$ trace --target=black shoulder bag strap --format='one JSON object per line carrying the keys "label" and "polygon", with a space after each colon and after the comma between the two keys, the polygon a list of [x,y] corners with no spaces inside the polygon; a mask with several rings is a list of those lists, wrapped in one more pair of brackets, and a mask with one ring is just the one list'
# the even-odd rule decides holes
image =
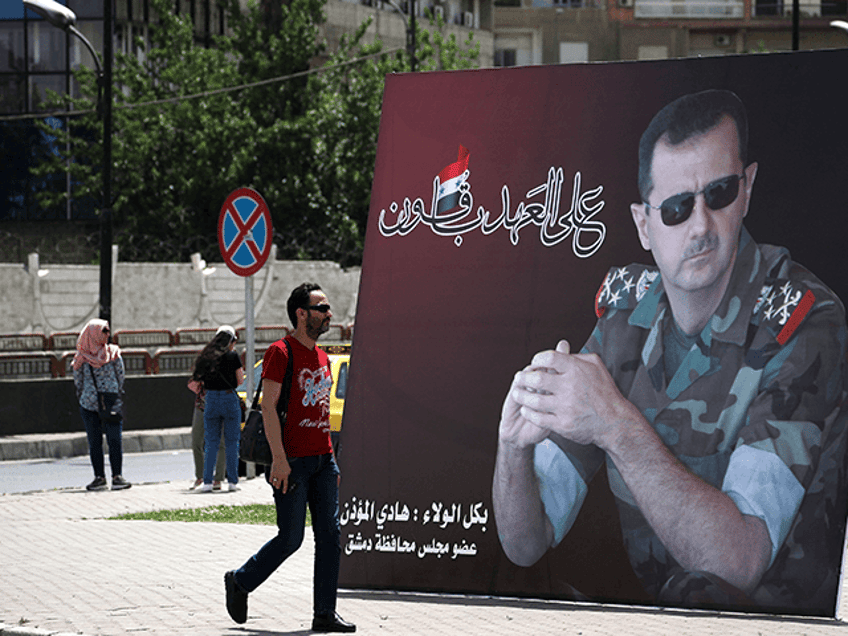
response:
{"label": "black shoulder bag strap", "polygon": [[[293,379],[293,357],[290,343],[284,339],[283,341],[286,347],[288,355],[287,358],[287,366],[280,397],[277,404],[277,412],[280,420],[281,428],[284,426],[287,413],[291,390],[291,386]],[[261,379],[256,390],[251,407],[251,411],[256,410],[258,406],[262,385]]]}
{"label": "black shoulder bag strap", "polygon": [[95,376],[94,376],[92,367],[89,363],[85,363],[88,368],[95,388],[95,392],[98,394],[101,392]]}

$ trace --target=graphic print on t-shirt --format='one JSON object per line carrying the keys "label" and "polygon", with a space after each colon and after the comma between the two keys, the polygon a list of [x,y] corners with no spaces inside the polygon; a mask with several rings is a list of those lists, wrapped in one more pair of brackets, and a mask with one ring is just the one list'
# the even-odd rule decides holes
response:
{"label": "graphic print on t-shirt", "polygon": [[322,367],[316,370],[302,369],[298,376],[298,385],[303,394],[302,405],[307,408],[316,406],[320,407],[320,416],[317,421],[305,418],[299,422],[299,426],[305,428],[319,428],[323,430],[329,430],[329,415],[330,393],[332,385],[332,377],[326,373],[326,367]]}

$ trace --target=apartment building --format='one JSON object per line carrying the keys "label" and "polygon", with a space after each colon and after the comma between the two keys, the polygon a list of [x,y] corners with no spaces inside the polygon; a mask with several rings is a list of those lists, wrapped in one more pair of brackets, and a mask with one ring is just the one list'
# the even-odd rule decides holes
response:
{"label": "apartment building", "polygon": [[[713,56],[742,53],[792,50],[792,2],[784,0],[495,0],[495,64],[500,66],[598,61],[660,59],[696,56]],[[848,46],[848,34],[830,26],[830,21],[848,16],[847,0],[799,0],[800,50]]]}

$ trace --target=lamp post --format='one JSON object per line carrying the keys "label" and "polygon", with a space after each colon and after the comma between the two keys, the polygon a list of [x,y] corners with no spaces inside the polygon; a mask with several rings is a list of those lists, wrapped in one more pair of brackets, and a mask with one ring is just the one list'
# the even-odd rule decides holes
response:
{"label": "lamp post", "polygon": [[111,322],[112,242],[111,189],[112,139],[112,0],[104,0],[104,62],[102,66],[98,55],[91,43],[75,26],[76,16],[73,11],[53,0],[23,0],[24,7],[32,10],[53,25],[78,37],[88,49],[95,60],[98,76],[98,87],[97,110],[103,124],[103,152],[102,183],[103,197],[100,218],[100,270],[99,293],[99,317]]}
{"label": "lamp post", "polygon": [[829,23],[830,26],[844,31],[844,32],[848,33],[848,22],[840,20],[834,20]]}
{"label": "lamp post", "polygon": [[[416,65],[417,61],[415,56],[416,40],[415,0],[408,0],[410,9],[409,14],[409,18],[405,20],[407,24],[406,38],[406,46],[410,61],[411,72],[416,72]],[[403,16],[405,14],[394,0],[386,0],[395,10]]]}

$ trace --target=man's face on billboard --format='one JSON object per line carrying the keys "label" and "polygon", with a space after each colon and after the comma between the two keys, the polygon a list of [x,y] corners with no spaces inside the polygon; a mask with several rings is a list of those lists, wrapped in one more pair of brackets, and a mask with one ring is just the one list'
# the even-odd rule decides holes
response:
{"label": "man's face on billboard", "polygon": [[[652,252],[668,292],[723,294],[735,260],[742,221],[747,212],[757,168],[755,163],[745,169],[739,156],[737,131],[732,118],[726,117],[710,131],[672,147],[662,137],[656,145],[651,168],[654,187],[649,197],[650,210],[643,204],[632,204],[631,210],[643,248]],[[673,203],[688,198],[675,196],[695,192],[691,214],[683,221],[675,225],[667,225],[659,208],[669,199]],[[714,197],[715,183],[734,175],[740,176],[738,194],[731,202],[719,209],[711,209],[721,197]]]}

